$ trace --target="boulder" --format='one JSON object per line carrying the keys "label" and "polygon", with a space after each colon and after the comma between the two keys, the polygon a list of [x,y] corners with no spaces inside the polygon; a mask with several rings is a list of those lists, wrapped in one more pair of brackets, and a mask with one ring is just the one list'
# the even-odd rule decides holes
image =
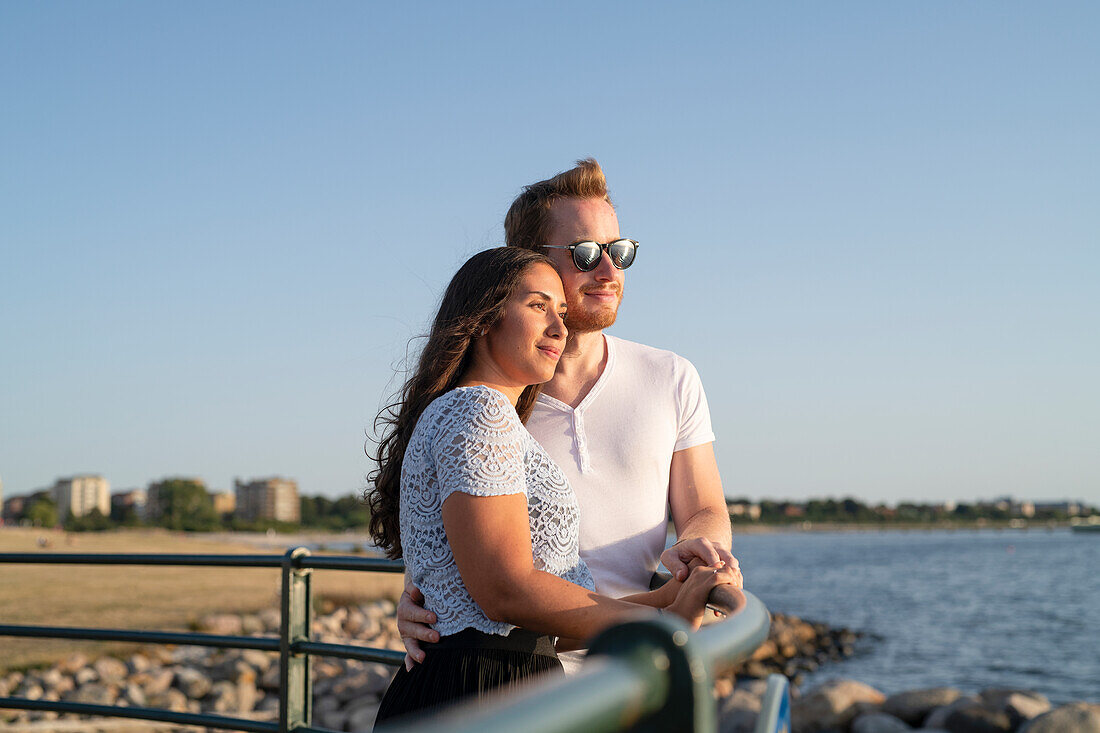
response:
{"label": "boulder", "polygon": [[219,635],[240,635],[243,631],[242,619],[239,615],[226,613],[215,613],[204,616],[199,623],[199,629],[207,633]]}
{"label": "boulder", "polygon": [[1074,733],[1100,733],[1100,705],[1078,702],[1061,706],[1038,716],[1026,723],[1019,729],[1018,733],[1066,733],[1070,731]]}
{"label": "boulder", "polygon": [[856,714],[863,711],[856,705],[863,702],[869,706],[881,705],[886,697],[879,691],[863,683],[853,680],[841,679],[827,682],[804,695],[792,704],[792,728],[800,733],[814,733],[821,731],[846,728]]}
{"label": "boulder", "polygon": [[64,657],[56,666],[59,671],[66,674],[74,674],[81,669],[87,666],[89,659],[83,654],[76,652]]}
{"label": "boulder", "polygon": [[95,670],[89,667],[83,667],[77,670],[76,670],[73,676],[76,686],[82,686],[98,680],[98,676]]}
{"label": "boulder", "polygon": [[719,729],[720,733],[751,733],[754,729],[757,717],[762,705],[761,697],[747,689],[741,688],[735,688],[731,694],[718,701],[718,709]]}
{"label": "boulder", "polygon": [[868,712],[860,715],[854,719],[851,728],[851,733],[903,733],[913,730],[907,723],[895,716],[882,712]]}
{"label": "boulder", "polygon": [[137,653],[130,656],[128,663],[129,670],[133,673],[139,673],[148,671],[152,667],[153,663],[149,656],[141,653]]}
{"label": "boulder", "polygon": [[258,614],[245,614],[240,617],[242,632],[246,635],[262,635],[265,631],[265,623]]}
{"label": "boulder", "polygon": [[101,682],[108,684],[117,684],[124,680],[128,675],[129,671],[125,663],[112,657],[102,657],[96,660],[93,666]]}
{"label": "boulder", "polygon": [[957,709],[973,705],[980,705],[976,697],[972,696],[963,696],[949,704],[941,707],[936,708],[928,714],[923,723],[924,728],[929,729],[946,729],[946,721],[948,716]]}
{"label": "boulder", "polygon": [[983,704],[988,708],[1006,712],[1014,730],[1027,721],[1051,709],[1051,704],[1046,697],[1033,691],[1016,689],[988,689],[982,691],[979,696]]}
{"label": "boulder", "polygon": [[213,683],[209,676],[198,670],[190,667],[180,667],[176,668],[174,686],[184,693],[187,698],[194,700],[200,699],[210,692]]}
{"label": "boulder", "polygon": [[237,712],[238,704],[237,686],[226,679],[213,683],[207,698],[204,702],[207,709],[223,714]]}
{"label": "boulder", "polygon": [[943,687],[908,691],[895,694],[888,697],[882,707],[883,712],[893,716],[912,726],[919,726],[933,709],[950,704],[960,697],[961,693],[957,689]]}
{"label": "boulder", "polygon": [[131,681],[139,685],[146,696],[158,694],[162,693],[171,687],[175,674],[171,669],[161,668],[154,668],[149,671],[136,674],[131,677]]}
{"label": "boulder", "polygon": [[951,733],[1010,733],[1014,730],[1008,715],[1003,711],[986,708],[979,703],[973,703],[955,710],[948,715],[943,726]]}
{"label": "boulder", "polygon": [[372,730],[379,706],[378,702],[365,702],[347,709],[347,715],[346,728],[351,731],[367,731]]}
{"label": "boulder", "polygon": [[113,705],[118,697],[118,691],[115,687],[99,683],[88,683],[65,695],[65,701],[101,705]]}

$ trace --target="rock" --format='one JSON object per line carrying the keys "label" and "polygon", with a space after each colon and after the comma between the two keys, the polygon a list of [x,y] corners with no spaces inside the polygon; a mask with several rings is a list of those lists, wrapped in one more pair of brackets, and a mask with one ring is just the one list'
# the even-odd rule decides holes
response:
{"label": "rock", "polygon": [[175,674],[171,669],[161,668],[156,668],[149,671],[136,674],[131,677],[131,681],[139,685],[146,696],[158,694],[162,693],[171,687]]}
{"label": "rock", "polygon": [[374,702],[365,702],[365,703],[349,708],[347,712],[347,719],[346,726],[349,731],[367,731],[372,729],[379,708],[379,704]]}
{"label": "rock", "polygon": [[275,655],[270,653],[251,649],[247,649],[241,651],[241,659],[261,674],[271,667],[275,660]]}
{"label": "rock", "polygon": [[907,723],[895,716],[882,712],[869,712],[857,716],[851,725],[851,733],[901,733],[913,730]]}
{"label": "rock", "polygon": [[208,676],[196,669],[188,667],[181,667],[176,670],[174,686],[184,693],[187,698],[194,700],[201,699],[211,690],[212,682]]}
{"label": "rock", "polygon": [[114,704],[118,696],[117,688],[99,683],[88,683],[65,695],[65,701],[101,705],[110,705]]}
{"label": "rock", "polygon": [[147,704],[147,696],[139,685],[131,682],[125,686],[123,693],[125,700],[137,707],[145,707]]}
{"label": "rock", "polygon": [[1075,733],[1100,733],[1100,705],[1080,702],[1061,706],[1038,716],[1026,723],[1019,729],[1018,733],[1067,733],[1071,731]]}
{"label": "rock", "polygon": [[979,704],[975,703],[957,709],[950,713],[947,717],[943,727],[952,733],[1009,733],[1014,729],[1006,712],[998,710],[992,710]]}
{"label": "rock", "polygon": [[138,653],[131,656],[128,661],[128,668],[133,673],[140,673],[148,671],[152,667],[153,662],[146,654]]}
{"label": "rock", "polygon": [[64,658],[56,665],[57,669],[63,673],[73,675],[81,669],[87,666],[88,662],[88,658],[83,654],[77,652],[69,655]]}
{"label": "rock", "polygon": [[962,695],[958,690],[951,688],[931,688],[902,692],[889,696],[885,701],[882,707],[882,711],[899,719],[911,726],[919,726],[933,709],[951,704]]}
{"label": "rock", "polygon": [[103,657],[96,660],[93,666],[97,673],[101,682],[108,684],[117,684],[127,677],[129,671],[125,663],[117,659],[110,657]]}
{"label": "rock", "polygon": [[221,613],[205,615],[199,622],[199,629],[207,633],[219,635],[240,635],[243,631],[243,626],[241,617],[235,614]]}
{"label": "rock", "polygon": [[279,609],[268,608],[259,612],[258,617],[262,624],[265,631],[270,632],[280,632],[281,616]]}
{"label": "rock", "polygon": [[254,671],[250,667],[246,667],[247,671],[243,671],[236,677],[236,684],[238,703],[238,711],[241,713],[247,713],[254,709],[256,703],[260,696],[256,683],[257,677]]}
{"label": "rock", "polygon": [[880,705],[886,697],[879,691],[863,683],[854,680],[842,679],[826,682],[803,696],[792,704],[792,724],[795,731],[811,733],[833,729],[845,728],[860,710],[856,707],[858,702],[873,705]]}
{"label": "rock", "polygon": [[752,733],[762,704],[760,696],[744,688],[735,688],[731,694],[718,701],[718,716],[720,733]]}
{"label": "rock", "polygon": [[96,681],[98,678],[97,674],[94,669],[87,667],[83,667],[77,670],[76,670],[73,676],[76,686],[81,686]]}
{"label": "rock", "polygon": [[245,614],[240,617],[242,632],[246,635],[262,635],[265,631],[265,624],[258,614]]}
{"label": "rock", "polygon": [[1023,723],[1051,709],[1051,704],[1046,697],[1033,691],[1012,689],[988,689],[982,691],[979,696],[986,708],[1001,710],[1007,714],[1013,729],[1020,727]]}
{"label": "rock", "polygon": [[923,724],[925,728],[934,729],[945,729],[947,717],[956,710],[967,706],[980,704],[975,696],[963,696],[948,705],[937,708],[930,712],[925,719]]}
{"label": "rock", "polygon": [[765,694],[768,682],[764,679],[746,679],[744,680],[738,680],[735,686],[735,689],[744,690],[757,697],[760,698]]}
{"label": "rock", "polygon": [[37,682],[32,680],[25,680],[16,691],[16,696],[32,700],[38,700],[42,698],[45,692],[44,688]]}
{"label": "rock", "polygon": [[237,688],[235,684],[226,680],[221,680],[212,684],[207,700],[205,701],[207,709],[223,714],[237,711],[238,703]]}

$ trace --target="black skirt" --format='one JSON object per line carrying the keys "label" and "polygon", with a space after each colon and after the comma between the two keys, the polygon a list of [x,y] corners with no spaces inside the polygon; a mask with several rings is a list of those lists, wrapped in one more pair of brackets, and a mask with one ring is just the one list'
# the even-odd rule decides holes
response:
{"label": "black skirt", "polygon": [[456,634],[444,636],[435,644],[422,643],[426,658],[410,672],[401,666],[382,698],[375,722],[376,726],[387,720],[416,713],[429,715],[444,706],[457,702],[479,699],[489,692],[541,674],[562,674],[562,667],[554,650],[552,638],[516,627],[507,637],[466,629]]}

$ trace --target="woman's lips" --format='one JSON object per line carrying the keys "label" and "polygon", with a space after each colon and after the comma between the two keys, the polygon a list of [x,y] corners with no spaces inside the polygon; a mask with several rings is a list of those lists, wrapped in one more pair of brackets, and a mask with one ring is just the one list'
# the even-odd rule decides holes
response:
{"label": "woman's lips", "polygon": [[541,346],[537,348],[543,352],[547,355],[556,360],[560,358],[560,350],[552,347]]}

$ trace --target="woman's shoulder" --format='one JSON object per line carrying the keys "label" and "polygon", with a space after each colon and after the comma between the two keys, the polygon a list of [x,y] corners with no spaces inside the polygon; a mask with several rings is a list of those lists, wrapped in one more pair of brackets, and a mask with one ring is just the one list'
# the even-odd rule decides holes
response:
{"label": "woman's shoulder", "polygon": [[483,385],[476,385],[455,388],[437,397],[425,410],[422,419],[426,418],[430,423],[460,431],[471,424],[489,428],[495,431],[513,430],[522,426],[514,407],[505,395],[497,390]]}

